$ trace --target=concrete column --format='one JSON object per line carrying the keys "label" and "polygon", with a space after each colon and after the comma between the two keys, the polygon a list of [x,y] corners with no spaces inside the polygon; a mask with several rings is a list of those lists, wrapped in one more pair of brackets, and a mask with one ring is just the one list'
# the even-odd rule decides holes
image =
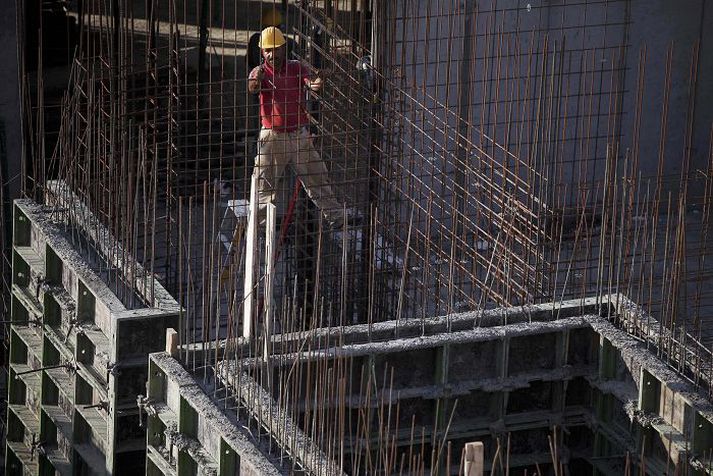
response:
{"label": "concrete column", "polygon": [[0,216],[5,218],[4,223],[0,223],[0,229],[6,230],[5,243],[10,246],[10,235],[12,215],[11,201],[20,196],[23,149],[23,133],[21,117],[19,57],[16,0],[0,0],[0,46],[0,82],[3,86],[0,90],[0,197],[4,202],[0,204],[4,209]]}
{"label": "concrete column", "polygon": [[[664,160],[666,173],[673,174],[680,173],[686,146],[687,113],[690,89],[689,72],[692,59],[695,55],[694,45],[699,42],[700,48],[697,56],[698,74],[693,100],[695,109],[692,119],[692,130],[690,148],[691,171],[707,168],[711,126],[713,122],[713,108],[708,106],[713,98],[713,89],[709,86],[713,77],[713,57],[710,53],[713,43],[713,33],[709,26],[713,20],[713,4],[704,0],[690,0],[683,5],[665,0],[654,0],[647,2],[631,2],[631,15],[630,44],[627,60],[628,71],[626,81],[627,92],[623,109],[629,113],[622,124],[625,144],[630,144],[633,125],[638,76],[637,72],[639,55],[642,48],[646,47],[646,72],[640,139],[640,168],[645,176],[655,176],[658,164],[658,154],[662,112],[664,101],[666,54],[669,45],[673,44],[673,54],[666,143]],[[694,196],[701,193],[701,180],[692,184]],[[676,190],[678,186],[677,180],[664,185],[664,190],[669,187]]]}
{"label": "concrete column", "polygon": [[3,194],[8,200],[19,196],[22,149],[22,130],[20,96],[19,48],[17,26],[17,13],[15,0],[0,0],[0,9],[3,13],[0,17],[0,57],[0,81],[3,86],[0,90],[0,163],[2,163],[2,172],[4,183],[8,183]]}

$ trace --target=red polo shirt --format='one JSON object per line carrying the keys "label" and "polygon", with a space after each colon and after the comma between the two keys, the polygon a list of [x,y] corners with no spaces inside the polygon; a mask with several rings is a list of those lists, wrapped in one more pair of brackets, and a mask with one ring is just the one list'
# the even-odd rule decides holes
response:
{"label": "red polo shirt", "polygon": [[[263,65],[264,73],[261,85],[260,101],[262,128],[271,129],[281,132],[292,132],[309,123],[309,119],[305,107],[304,87],[309,80],[308,70],[300,61],[288,60],[279,71],[275,71],[268,63]],[[260,67],[256,67],[250,72],[249,79],[256,79]]]}

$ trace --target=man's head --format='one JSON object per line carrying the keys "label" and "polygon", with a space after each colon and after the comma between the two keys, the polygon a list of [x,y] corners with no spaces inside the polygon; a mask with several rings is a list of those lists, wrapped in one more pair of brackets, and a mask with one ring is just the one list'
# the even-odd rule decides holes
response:
{"label": "man's head", "polygon": [[271,26],[264,29],[261,34],[260,43],[264,58],[269,65],[275,68],[280,68],[284,64],[286,57],[286,41],[282,33],[278,27]]}

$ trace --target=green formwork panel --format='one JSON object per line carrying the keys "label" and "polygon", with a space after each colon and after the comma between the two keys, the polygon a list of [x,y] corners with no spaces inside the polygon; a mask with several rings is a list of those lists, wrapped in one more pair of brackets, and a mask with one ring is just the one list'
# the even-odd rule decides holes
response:
{"label": "green formwork panel", "polygon": [[12,255],[12,284],[24,288],[28,287],[30,282],[30,272],[31,268],[24,258],[15,250]]}
{"label": "green formwork panel", "polygon": [[61,356],[60,352],[55,346],[49,338],[45,337],[43,345],[43,365],[47,366],[56,365],[60,364]]}
{"label": "green formwork panel", "polygon": [[27,361],[28,353],[28,349],[26,344],[22,340],[13,327],[11,328],[10,345],[10,350],[9,355],[11,364],[25,364]]}
{"label": "green formwork panel", "polygon": [[49,244],[47,244],[45,253],[46,259],[46,278],[49,284],[56,286],[62,286],[62,277],[64,265],[63,261]]}
{"label": "green formwork panel", "polygon": [[659,414],[660,402],[661,382],[649,372],[645,369],[642,368],[640,380],[639,403],[639,408],[640,410],[654,414]]}
{"label": "green formwork panel", "polygon": [[30,313],[25,306],[16,295],[13,294],[11,300],[11,321],[18,322],[27,322],[30,318]]}
{"label": "green formwork panel", "polygon": [[24,404],[26,396],[26,387],[24,382],[20,379],[15,377],[16,373],[16,369],[10,368],[8,375],[8,404]]}
{"label": "green formwork panel", "polygon": [[219,471],[219,476],[239,476],[240,461],[238,456],[234,450],[222,439],[221,439]]}
{"label": "green formwork panel", "polygon": [[88,322],[95,323],[95,313],[96,299],[81,280],[78,284],[77,318],[78,322]]}
{"label": "green formwork panel", "polygon": [[14,207],[13,239],[13,246],[30,246],[31,234],[31,223],[26,214],[18,207]]}
{"label": "green formwork panel", "polygon": [[149,375],[148,382],[149,384],[148,389],[149,395],[147,396],[155,402],[165,403],[166,399],[166,381],[167,379],[165,374],[156,364],[149,360]]}
{"label": "green formwork panel", "polygon": [[157,448],[162,447],[166,447],[166,437],[165,432],[167,428],[158,416],[153,415],[149,415],[146,420],[147,434],[147,445]]}
{"label": "green formwork panel", "polygon": [[183,451],[180,451],[178,457],[178,470],[177,472],[178,476],[196,476],[198,473],[198,465],[189,454]]}
{"label": "green formwork panel", "polygon": [[601,341],[599,355],[599,376],[603,379],[610,379],[615,377],[616,373],[616,366],[618,354],[617,349],[613,346],[609,340],[605,338],[601,338]]}
{"label": "green formwork panel", "polygon": [[185,398],[181,397],[180,404],[179,425],[179,432],[196,439],[198,435],[198,415],[195,410]]}
{"label": "green formwork panel", "polygon": [[50,293],[45,293],[44,298],[43,307],[44,305],[44,324],[51,326],[59,326],[61,323],[61,310],[60,306],[57,302],[56,298]]}
{"label": "green formwork panel", "polygon": [[164,476],[164,473],[155,465],[151,459],[147,458],[146,465],[146,476]]}
{"label": "green formwork panel", "polygon": [[6,450],[5,467],[5,474],[8,476],[23,476],[23,466],[22,462],[15,453],[9,446]]}
{"label": "green formwork panel", "polygon": [[[95,259],[103,260],[105,267],[119,267],[117,259],[140,275],[147,272],[127,253],[117,251],[121,244],[106,238],[112,236],[66,186],[58,182],[47,183],[46,206],[24,198],[14,202],[13,266],[13,320],[25,322],[37,318],[40,326],[36,339],[25,330],[12,336],[10,400],[22,405],[29,397],[28,381],[34,386],[34,377],[25,376],[13,383],[13,372],[27,371],[31,353],[24,341],[29,337],[35,345],[32,367],[43,367],[74,363],[70,379],[63,368],[47,369],[38,374],[37,397],[42,401],[46,424],[39,423],[40,433],[57,446],[59,428],[52,423],[58,417],[64,444],[71,448],[76,465],[69,473],[82,474],[92,467],[101,473],[114,471],[114,454],[124,454],[144,439],[143,435],[130,441],[121,439],[126,432],[109,430],[109,423],[117,420],[115,413],[127,403],[116,396],[131,391],[133,400],[144,386],[120,380],[122,375],[145,380],[147,368],[140,372],[134,370],[148,360],[147,353],[162,350],[166,326],[174,326],[181,308],[158,281],[136,291],[140,303],[146,302],[144,292],[156,297],[156,307],[140,305],[129,309],[97,270]],[[67,473],[68,459],[55,450],[41,466],[48,473]],[[102,236],[101,244],[107,246],[89,259],[81,246],[71,239],[76,236],[89,241]],[[66,233],[64,217],[58,222],[55,211],[58,204],[51,201],[57,200],[65,205],[75,228],[71,235]],[[81,409],[83,405],[96,404],[98,400],[107,404],[101,415],[91,413],[103,410]],[[120,334],[134,334],[123,343],[127,351],[120,352],[115,338]],[[11,457],[21,463],[29,455],[19,446]],[[118,372],[110,373],[107,369],[115,367]],[[137,346],[134,341],[139,337],[143,339]]]}
{"label": "green formwork panel", "polygon": [[694,415],[692,446],[693,453],[703,458],[706,455],[710,455],[713,450],[713,424],[696,411]]}

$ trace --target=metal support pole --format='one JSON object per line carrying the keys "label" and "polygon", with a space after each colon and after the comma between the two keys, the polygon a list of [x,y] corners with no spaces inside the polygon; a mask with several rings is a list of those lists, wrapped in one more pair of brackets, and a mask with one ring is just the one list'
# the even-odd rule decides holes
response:
{"label": "metal support pole", "polygon": [[274,275],[275,269],[275,239],[276,217],[276,206],[270,202],[267,206],[266,239],[265,254],[266,269],[265,273],[264,296],[265,319],[264,324],[264,341],[263,358],[267,364],[269,353],[269,340],[272,333],[272,323],[274,307],[273,302]]}
{"label": "metal support pole", "polygon": [[270,339],[273,331],[272,327],[274,309],[273,302],[274,277],[275,267],[275,244],[276,216],[276,206],[270,202],[267,206],[266,233],[265,258],[264,308],[265,310],[264,316],[263,337],[263,362],[265,370],[265,382],[269,391],[272,391],[272,373],[269,362],[270,350]]}
{"label": "metal support pole", "polygon": [[255,295],[254,291],[255,283],[255,268],[257,245],[257,232],[259,204],[258,200],[257,185],[258,177],[254,174],[251,179],[250,198],[246,243],[246,251],[244,281],[243,324],[243,338],[250,338],[252,334],[252,325],[254,302]]}

